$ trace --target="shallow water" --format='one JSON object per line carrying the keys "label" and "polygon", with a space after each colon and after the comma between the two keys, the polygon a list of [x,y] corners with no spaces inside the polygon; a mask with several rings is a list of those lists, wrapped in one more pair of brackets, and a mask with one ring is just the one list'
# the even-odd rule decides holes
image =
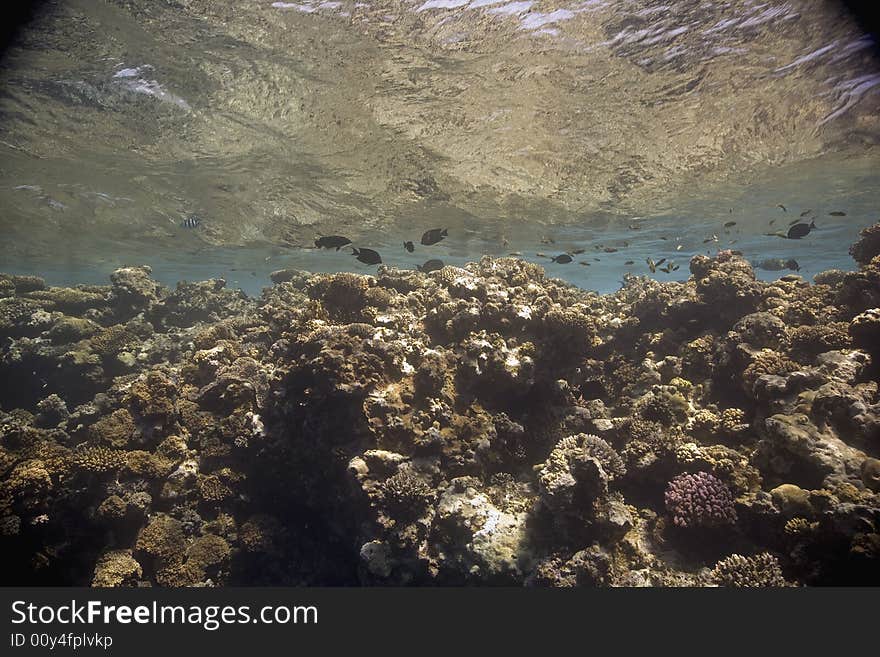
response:
{"label": "shallow water", "polygon": [[[341,585],[716,586],[862,585],[880,583],[880,225],[877,221],[880,76],[876,44],[835,1],[659,0],[380,0],[376,1],[56,0],[45,4],[0,61],[0,554],[0,583],[113,586]],[[765,260],[795,260],[804,279],[831,268],[855,270],[820,284],[755,282],[745,257],[765,281],[790,273],[762,268]],[[379,252],[388,270],[360,264],[348,250],[315,249],[315,237],[338,234]],[[422,275],[407,270],[437,258],[470,269]],[[439,244],[421,246],[421,233],[441,226],[449,233]],[[796,222],[815,222],[802,240],[784,235]]]}
{"label": "shallow water", "polygon": [[[590,289],[614,290],[625,273],[649,274],[645,259],[674,259],[681,269],[658,277],[684,280],[690,255],[723,248],[739,249],[752,261],[796,257],[805,276],[830,267],[852,268],[847,248],[861,228],[873,222],[878,199],[877,92],[880,87],[875,44],[835,2],[515,2],[487,1],[235,3],[195,1],[173,5],[79,1],[48,3],[3,57],[0,141],[0,265],[6,271],[39,273],[56,283],[102,281],[119,264],[148,263],[162,281],[220,276],[250,292],[257,292],[273,269],[373,271],[346,254],[309,249],[316,235],[340,233],[381,252],[386,263],[409,268],[434,257],[452,265],[509,252],[546,265],[549,273]],[[799,242],[771,236],[809,208],[820,228]],[[449,227],[449,239],[408,255],[400,244],[435,226]],[[566,266],[545,258],[578,247],[587,251]],[[197,230],[184,229],[179,223],[192,213],[203,219]]]}

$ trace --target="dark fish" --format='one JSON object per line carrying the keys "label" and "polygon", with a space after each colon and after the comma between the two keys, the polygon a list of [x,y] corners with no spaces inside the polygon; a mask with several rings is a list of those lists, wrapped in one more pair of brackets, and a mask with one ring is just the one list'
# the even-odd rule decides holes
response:
{"label": "dark fish", "polygon": [[433,259],[426,261],[423,265],[417,266],[417,269],[423,273],[427,273],[441,269],[444,267],[443,261],[438,259]]}
{"label": "dark fish", "polygon": [[421,238],[421,244],[426,245],[433,245],[439,242],[448,235],[447,229],[436,228],[426,231]]}
{"label": "dark fish", "polygon": [[773,225],[775,223],[775,219],[771,219],[773,220],[770,220],[768,225]]}
{"label": "dark fish", "polygon": [[403,243],[404,248],[409,252],[412,253],[414,250],[414,245],[412,241],[407,241]]}
{"label": "dark fish", "polygon": [[838,217],[846,216],[846,213],[841,211],[833,211],[828,213],[830,214],[828,215]]}
{"label": "dark fish", "polygon": [[629,260],[624,263],[627,266],[635,264],[633,260]]}
{"label": "dark fish", "polygon": [[804,223],[797,223],[790,227],[786,236],[788,239],[799,239],[808,235],[813,228],[816,228],[814,220],[810,224]]}
{"label": "dark fish", "polygon": [[382,262],[380,254],[374,250],[365,248],[358,249],[356,248],[352,248],[352,255],[356,256],[356,259],[361,262],[369,265],[378,264]]}
{"label": "dark fish", "polygon": [[787,210],[784,205],[780,204],[777,204],[776,208],[777,207],[781,208],[784,212],[787,212]]}
{"label": "dark fish", "polygon": [[572,257],[567,254],[561,254],[551,258],[551,261],[560,264],[566,264],[572,262]]}
{"label": "dark fish", "polygon": [[738,223],[735,221],[729,221],[727,222],[726,222],[722,225],[726,228],[729,228],[734,226]]}
{"label": "dark fish", "polygon": [[673,271],[677,271],[680,267],[680,266],[676,264],[670,263],[671,270]]}
{"label": "dark fish", "polygon": [[669,265],[665,265],[667,266],[660,268],[660,272],[661,271],[665,273],[670,273],[671,270],[670,269]]}
{"label": "dark fish", "polygon": [[579,264],[583,266],[591,266],[590,262],[582,261],[577,264]]}
{"label": "dark fish", "polygon": [[713,234],[712,236],[703,240],[704,244],[712,242],[717,242],[718,240],[718,236]]}
{"label": "dark fish", "polygon": [[804,217],[813,212],[813,211],[811,208],[800,213],[800,217]]}
{"label": "dark fish", "polygon": [[342,236],[323,236],[315,239],[315,246],[319,248],[334,248],[338,251],[342,247],[352,243],[350,239]]}
{"label": "dark fish", "polygon": [[579,249],[574,249],[568,252],[571,253],[569,254],[576,255],[583,254],[586,250],[582,248],[577,248]]}
{"label": "dark fish", "polygon": [[180,222],[180,225],[182,228],[193,229],[197,228],[201,223],[201,219],[195,215],[191,215]]}
{"label": "dark fish", "polygon": [[762,261],[757,264],[758,268],[769,271],[780,271],[786,269],[798,271],[800,268],[796,260],[792,259],[787,260],[779,258],[775,258],[773,259],[767,259]]}
{"label": "dark fish", "polygon": [[651,273],[655,273],[657,269],[666,261],[666,258],[662,258],[662,259],[656,262],[651,258],[647,258],[646,261],[647,264]]}
{"label": "dark fish", "polygon": [[604,247],[603,251],[607,253],[615,253],[619,250],[617,248],[611,247]]}

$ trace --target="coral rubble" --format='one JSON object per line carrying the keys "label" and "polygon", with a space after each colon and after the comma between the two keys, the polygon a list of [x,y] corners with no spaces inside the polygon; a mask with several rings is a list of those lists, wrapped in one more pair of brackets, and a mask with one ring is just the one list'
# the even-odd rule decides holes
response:
{"label": "coral rubble", "polygon": [[879,225],[865,231],[852,252],[861,266],[856,272],[825,272],[811,284],[796,276],[761,283],[745,260],[730,252],[692,258],[690,281],[665,283],[629,276],[616,294],[596,295],[547,277],[539,266],[507,257],[425,273],[380,267],[376,276],[279,271],[258,300],[227,289],[223,280],[180,284],[172,291],[153,281],[146,266],[114,271],[109,286],[50,287],[37,277],[0,275],[0,536],[2,583],[113,586],[517,584],[536,586],[771,586],[880,583],[880,405],[877,362],[880,352],[880,262],[876,253]]}

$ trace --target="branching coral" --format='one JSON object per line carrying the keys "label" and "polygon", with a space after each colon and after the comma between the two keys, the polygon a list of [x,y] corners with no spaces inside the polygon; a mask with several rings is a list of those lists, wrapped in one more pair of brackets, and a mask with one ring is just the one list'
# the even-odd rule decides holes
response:
{"label": "branching coral", "polygon": [[682,527],[715,527],[733,524],[737,518],[732,494],[726,485],[711,474],[704,472],[680,475],[670,482],[664,496],[666,507],[675,525]]}
{"label": "branching coral", "polygon": [[720,586],[742,588],[776,588],[790,586],[783,576],[778,559],[773,555],[767,552],[748,557],[737,554],[730,555],[716,564],[711,575],[714,582]]}

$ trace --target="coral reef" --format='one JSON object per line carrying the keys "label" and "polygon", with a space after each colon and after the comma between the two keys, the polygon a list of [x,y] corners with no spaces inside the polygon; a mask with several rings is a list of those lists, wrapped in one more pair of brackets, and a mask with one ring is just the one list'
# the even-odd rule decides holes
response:
{"label": "coral reef", "polygon": [[720,586],[740,588],[776,588],[789,586],[784,577],[778,560],[774,555],[765,552],[751,557],[745,557],[738,554],[733,554],[718,562],[712,571],[712,580]]}
{"label": "coral reef", "polygon": [[731,252],[692,258],[689,281],[664,283],[628,275],[619,292],[600,296],[546,277],[539,266],[507,257],[424,273],[380,266],[375,276],[277,271],[259,299],[251,299],[215,280],[180,284],[172,291],[155,282],[148,267],[117,269],[108,286],[49,287],[38,277],[0,275],[0,582],[124,586],[511,584],[537,586],[753,586],[880,584],[880,406],[877,359],[880,353],[880,261],[876,225],[852,248],[860,270],[759,282],[747,261]]}
{"label": "coral reef", "polygon": [[664,495],[667,510],[672,517],[674,524],[681,527],[712,527],[733,524],[737,519],[732,494],[725,484],[712,475],[705,472],[698,472],[694,474],[682,474],[671,481]]}

